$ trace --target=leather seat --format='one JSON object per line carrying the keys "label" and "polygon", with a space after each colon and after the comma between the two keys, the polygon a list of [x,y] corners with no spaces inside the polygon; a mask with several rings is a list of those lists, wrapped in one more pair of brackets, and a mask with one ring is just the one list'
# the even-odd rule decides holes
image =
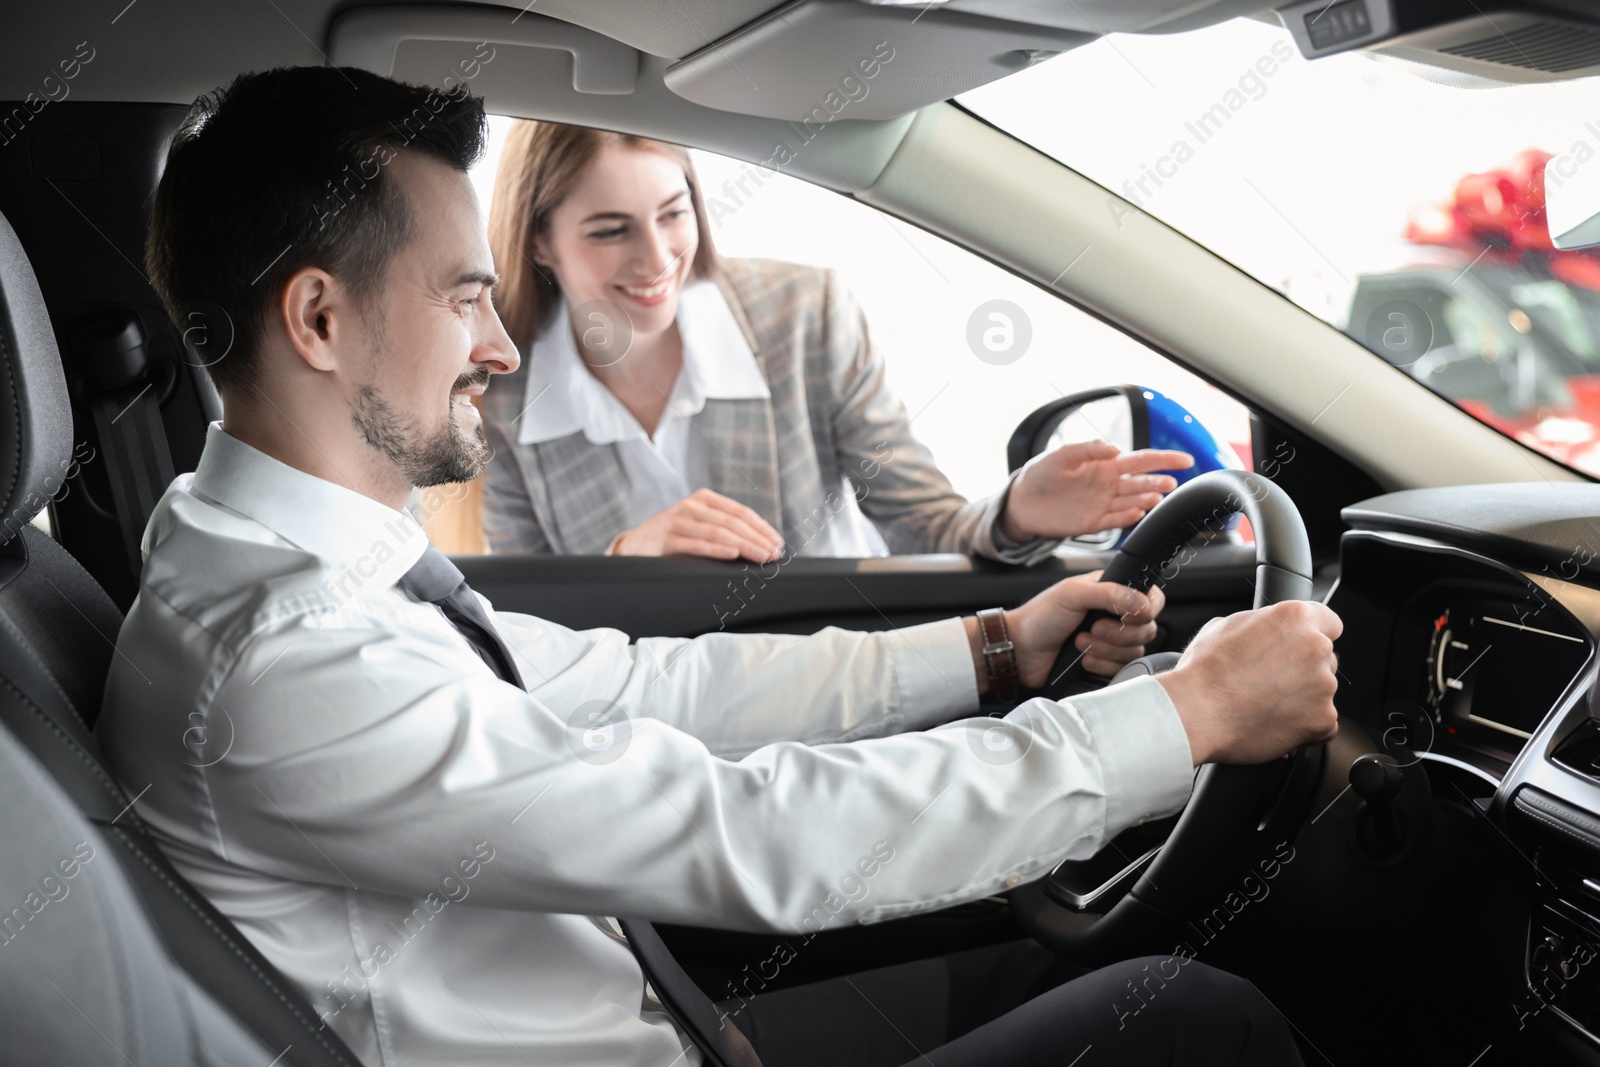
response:
{"label": "leather seat", "polygon": [[232,924],[185,882],[146,834],[132,802],[104,768],[91,731],[122,620],[117,608],[84,569],[46,534],[27,523],[71,472],[72,416],[59,354],[34,274],[10,224],[0,216],[0,802],[10,814],[0,838],[0,1039],[8,1063],[295,1064],[310,1067],[356,1067],[360,1062],[303,998]]}
{"label": "leather seat", "polygon": [[0,904],[4,908],[0,976],[6,1007],[0,1014],[0,1045],[5,1063],[69,1063],[79,1067],[122,1067],[126,1064],[267,1064],[275,1054],[236,1023],[210,994],[171,961],[120,866],[104,847],[103,839],[39,763],[8,733],[0,730],[0,802],[9,817],[0,848]]}

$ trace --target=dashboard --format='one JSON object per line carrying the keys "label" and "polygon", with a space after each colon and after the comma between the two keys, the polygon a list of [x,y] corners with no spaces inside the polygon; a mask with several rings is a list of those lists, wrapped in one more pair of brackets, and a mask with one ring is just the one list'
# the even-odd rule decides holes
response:
{"label": "dashboard", "polygon": [[1364,722],[1385,751],[1407,765],[1430,753],[1462,761],[1496,781],[1502,779],[1548,718],[1583,683],[1596,650],[1596,635],[1562,600],[1571,600],[1564,583],[1447,541],[1395,532],[1359,531],[1346,535],[1340,583],[1329,602],[1345,623],[1347,637],[1341,638],[1341,712]]}
{"label": "dashboard", "polygon": [[1494,825],[1484,838],[1503,850],[1499,877],[1514,888],[1501,900],[1518,919],[1519,992],[1512,1001],[1524,1018],[1550,1010],[1588,1050],[1600,1049],[1600,917],[1600,688],[1596,682],[1600,624],[1600,485],[1530,483],[1413,490],[1376,497],[1345,509],[1339,581],[1328,601],[1346,626],[1336,646],[1342,676],[1336,702],[1342,715],[1358,719],[1397,766],[1422,766],[1441,801],[1459,800]]}
{"label": "dashboard", "polygon": [[1579,623],[1533,585],[1456,576],[1431,581],[1401,602],[1397,612],[1381,724],[1385,747],[1410,747],[1428,751],[1459,749],[1499,770],[1509,766],[1583,670],[1594,645]]}

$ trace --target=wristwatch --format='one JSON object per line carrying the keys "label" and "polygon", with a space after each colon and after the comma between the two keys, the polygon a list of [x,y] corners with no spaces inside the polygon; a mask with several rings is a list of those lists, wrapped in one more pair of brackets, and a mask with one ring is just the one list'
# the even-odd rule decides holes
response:
{"label": "wristwatch", "polygon": [[976,616],[983,643],[982,652],[990,695],[1001,701],[1015,701],[1019,678],[1015,647],[1009,635],[1004,608],[990,608],[978,611]]}

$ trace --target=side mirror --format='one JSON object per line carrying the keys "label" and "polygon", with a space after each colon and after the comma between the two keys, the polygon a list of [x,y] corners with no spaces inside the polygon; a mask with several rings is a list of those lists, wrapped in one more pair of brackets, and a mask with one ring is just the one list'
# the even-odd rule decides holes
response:
{"label": "side mirror", "polygon": [[1194,467],[1170,472],[1180,484],[1209,470],[1244,468],[1231,447],[1220,441],[1182,405],[1156,390],[1129,384],[1087,390],[1055,400],[1035,410],[1018,425],[1007,446],[1008,470],[1014,473],[1034,457],[1065,444],[1103,438],[1123,451],[1151,448],[1182,451],[1194,456]]}
{"label": "side mirror", "polygon": [[[1181,484],[1200,474],[1223,468],[1240,469],[1244,467],[1229,445],[1220,442],[1204,425],[1180,404],[1154,389],[1127,384],[1083,391],[1055,400],[1035,410],[1018,425],[1007,445],[1008,468],[1013,473],[1035,457],[1068,443],[1104,439],[1124,452],[1150,448],[1184,451],[1195,458],[1193,467],[1168,472]],[[1074,538],[1083,544],[1102,545],[1120,542],[1121,530]],[[1237,521],[1236,515],[1229,523],[1230,530]]]}
{"label": "side mirror", "polygon": [[1072,394],[1046,404],[1032,412],[1018,425],[1007,445],[1008,471],[1014,473],[1033,458],[1063,444],[1104,438],[1124,452],[1149,447],[1150,434],[1148,410],[1140,387],[1132,385],[1104,387]]}

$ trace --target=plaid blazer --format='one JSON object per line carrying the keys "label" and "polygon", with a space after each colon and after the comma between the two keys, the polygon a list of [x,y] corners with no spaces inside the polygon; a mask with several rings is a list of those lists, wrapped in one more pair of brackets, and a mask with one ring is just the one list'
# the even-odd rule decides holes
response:
{"label": "plaid blazer", "polygon": [[[709,399],[690,422],[710,443],[710,489],[748,505],[781,532],[790,551],[799,555],[853,495],[893,553],[955,552],[980,554],[1012,562],[1031,562],[1051,553],[1055,540],[1013,544],[994,527],[1004,493],[971,503],[955,492],[926,447],[912,435],[905,406],[888,390],[883,362],[871,345],[862,311],[831,270],[769,260],[726,259],[718,283],[769,385],[769,399]],[[615,536],[629,528],[626,483],[614,443],[592,444],[581,431],[541,443],[518,444],[516,421],[525,407],[526,363],[522,369],[496,378],[482,397],[485,431],[496,455],[484,474],[484,530],[492,553],[603,554]]]}

